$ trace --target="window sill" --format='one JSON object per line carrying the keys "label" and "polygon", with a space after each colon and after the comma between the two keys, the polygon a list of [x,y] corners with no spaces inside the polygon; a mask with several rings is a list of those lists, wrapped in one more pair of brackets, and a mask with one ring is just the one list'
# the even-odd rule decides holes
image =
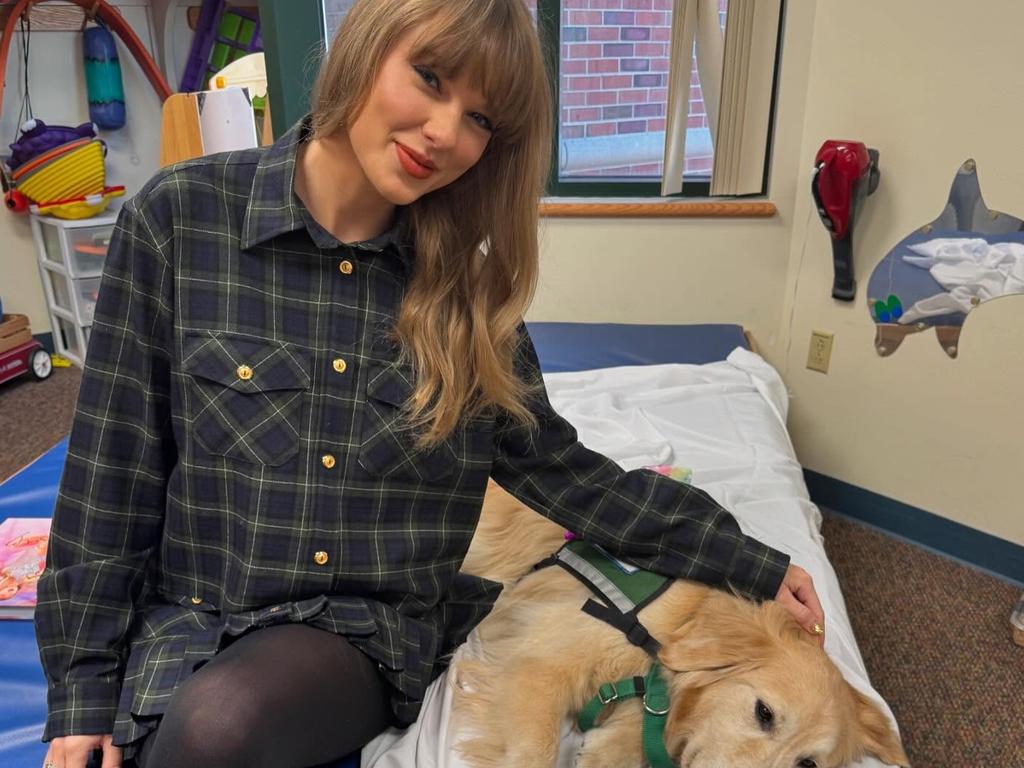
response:
{"label": "window sill", "polygon": [[638,199],[632,198],[612,199],[595,202],[593,198],[543,198],[540,204],[540,216],[548,218],[570,217],[581,218],[640,218],[649,217],[672,218],[770,218],[777,214],[776,205],[767,201],[711,201],[667,201],[663,199]]}

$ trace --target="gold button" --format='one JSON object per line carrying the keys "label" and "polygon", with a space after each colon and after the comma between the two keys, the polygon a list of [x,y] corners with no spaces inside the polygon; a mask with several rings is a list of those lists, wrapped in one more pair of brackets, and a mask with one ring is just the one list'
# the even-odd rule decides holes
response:
{"label": "gold button", "polygon": [[245,364],[238,366],[236,372],[239,378],[244,381],[247,381],[251,379],[253,374],[252,368]]}
{"label": "gold button", "polygon": [[332,362],[334,370],[338,373],[344,373],[347,368],[347,364],[344,359],[338,358]]}
{"label": "gold button", "polygon": [[354,268],[352,263],[348,260],[342,260],[339,265],[339,269],[342,274],[348,275],[352,274]]}
{"label": "gold button", "polygon": [[198,605],[202,603],[202,599],[198,597],[192,597],[191,600],[192,603]]}
{"label": "gold button", "polygon": [[332,469],[335,465],[336,461],[334,456],[330,454],[324,454],[321,459],[323,466],[328,469]]}
{"label": "gold button", "polygon": [[327,552],[323,551],[317,551],[314,556],[314,561],[319,565],[325,565],[328,561],[328,556]]}

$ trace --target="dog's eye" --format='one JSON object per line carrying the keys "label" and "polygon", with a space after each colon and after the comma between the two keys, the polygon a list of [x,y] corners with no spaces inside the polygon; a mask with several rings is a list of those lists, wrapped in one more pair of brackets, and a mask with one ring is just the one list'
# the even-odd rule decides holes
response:
{"label": "dog's eye", "polygon": [[774,715],[772,711],[762,700],[758,699],[755,708],[755,714],[761,728],[766,731],[772,728],[774,720]]}
{"label": "dog's eye", "polygon": [[817,768],[817,764],[815,760],[811,758],[802,759],[797,765],[797,768]]}

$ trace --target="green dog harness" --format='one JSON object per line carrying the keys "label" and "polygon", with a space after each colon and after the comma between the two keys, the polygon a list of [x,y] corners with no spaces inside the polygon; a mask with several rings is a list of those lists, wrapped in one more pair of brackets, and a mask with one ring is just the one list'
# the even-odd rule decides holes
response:
{"label": "green dog harness", "polygon": [[655,659],[645,677],[636,676],[601,685],[597,695],[586,704],[578,716],[577,725],[583,733],[592,728],[603,710],[620,700],[639,697],[643,702],[642,742],[645,757],[652,768],[674,768],[664,743],[664,729],[669,707],[668,688],[660,673],[661,668],[656,658],[660,645],[639,621],[636,614],[670,587],[671,579],[628,565],[614,558],[598,546],[575,538],[538,566],[558,565],[589,587],[601,600],[588,599],[582,609],[585,613],[608,623],[623,632],[629,642],[642,648]]}
{"label": "green dog harness", "polygon": [[539,564],[538,568],[553,564],[560,566],[590,588],[603,602],[589,599],[582,608],[584,612],[609,624],[623,632],[629,642],[643,648],[652,656],[656,656],[660,646],[639,621],[636,615],[670,586],[672,580],[621,562],[596,545],[576,539],[568,542],[555,554]]}
{"label": "green dog harness", "polygon": [[664,731],[670,703],[667,685],[660,674],[660,663],[654,661],[646,677],[637,676],[621,680],[614,684],[606,683],[600,686],[598,694],[585,705],[577,719],[579,729],[584,732],[594,727],[598,716],[605,707],[613,706],[618,700],[641,697],[643,704],[642,741],[644,755],[651,768],[676,768],[665,746]]}

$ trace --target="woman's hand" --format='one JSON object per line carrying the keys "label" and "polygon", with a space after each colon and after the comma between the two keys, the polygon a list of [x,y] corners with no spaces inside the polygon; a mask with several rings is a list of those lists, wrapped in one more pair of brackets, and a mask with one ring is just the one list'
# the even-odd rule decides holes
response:
{"label": "woman's hand", "polygon": [[825,621],[823,611],[814,587],[812,578],[805,570],[794,564],[790,564],[775,599],[789,612],[806,631],[818,637],[820,643],[824,645],[824,631]]}
{"label": "woman's hand", "polygon": [[54,738],[50,743],[43,766],[43,768],[86,768],[91,752],[102,748],[103,755],[101,768],[122,768],[122,749],[113,745],[111,734],[105,735],[77,735]]}

